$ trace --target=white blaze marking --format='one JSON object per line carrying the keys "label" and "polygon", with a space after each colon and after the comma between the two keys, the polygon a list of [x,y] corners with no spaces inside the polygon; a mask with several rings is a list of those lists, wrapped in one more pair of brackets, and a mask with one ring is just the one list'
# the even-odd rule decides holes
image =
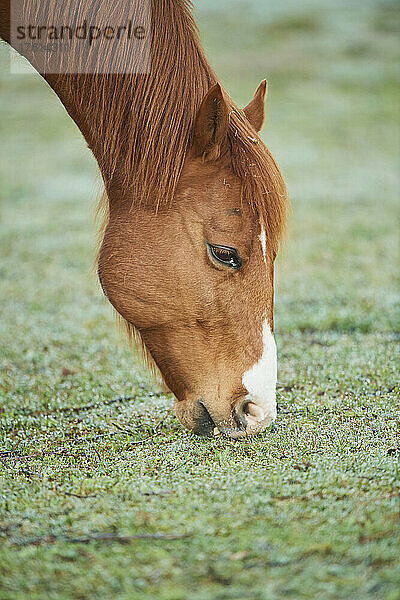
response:
{"label": "white blaze marking", "polygon": [[262,336],[263,342],[263,352],[261,358],[249,370],[245,372],[242,378],[242,382],[251,397],[251,402],[264,409],[264,419],[257,418],[257,421],[268,419],[270,422],[276,419],[276,394],[277,372],[277,356],[275,340],[270,328],[267,317],[263,324]]}
{"label": "white blaze marking", "polygon": [[[249,405],[247,419],[250,427],[254,427],[259,422],[265,420],[273,421],[276,417],[277,356],[275,340],[269,324],[267,318],[265,318],[262,329],[263,351],[261,358],[249,370],[245,372],[242,378],[242,383],[246,388],[251,398],[251,402]],[[261,225],[261,232],[259,236],[265,264],[267,265],[266,250],[266,233],[263,225]]]}
{"label": "white blaze marking", "polygon": [[261,225],[261,232],[259,238],[261,243],[264,259],[265,264],[267,264],[266,255],[266,236],[265,229],[263,225]]}

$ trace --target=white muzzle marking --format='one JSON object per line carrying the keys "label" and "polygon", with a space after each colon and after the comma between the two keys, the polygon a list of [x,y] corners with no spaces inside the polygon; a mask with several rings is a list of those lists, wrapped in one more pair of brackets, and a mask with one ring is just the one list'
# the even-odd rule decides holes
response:
{"label": "white muzzle marking", "polygon": [[250,426],[262,421],[266,421],[271,422],[275,420],[277,412],[276,407],[277,360],[276,344],[267,319],[264,319],[262,334],[263,338],[263,352],[261,358],[249,370],[245,372],[242,378],[242,382],[249,394],[251,401],[249,405],[247,419]]}

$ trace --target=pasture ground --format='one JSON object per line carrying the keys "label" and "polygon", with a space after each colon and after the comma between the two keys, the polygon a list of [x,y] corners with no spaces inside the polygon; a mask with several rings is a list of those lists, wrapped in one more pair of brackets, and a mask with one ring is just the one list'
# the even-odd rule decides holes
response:
{"label": "pasture ground", "polygon": [[234,98],[244,104],[265,74],[271,83],[265,139],[285,172],[293,204],[289,240],[277,266],[276,335],[279,353],[279,416],[272,429],[257,438],[238,442],[197,438],[183,431],[170,409],[172,399],[156,392],[116,327],[111,309],[103,298],[92,267],[96,235],[92,215],[96,197],[95,166],[79,134],[49,89],[37,76],[9,76],[2,48],[1,88],[0,361],[1,433],[0,600],[85,600],[99,598],[127,600],[271,600],[278,599],[400,599],[399,531],[400,456],[398,254],[398,125],[397,75],[399,14],[395,2],[383,0],[334,0],[274,3],[251,1],[197,0],[197,16],[208,57]]}

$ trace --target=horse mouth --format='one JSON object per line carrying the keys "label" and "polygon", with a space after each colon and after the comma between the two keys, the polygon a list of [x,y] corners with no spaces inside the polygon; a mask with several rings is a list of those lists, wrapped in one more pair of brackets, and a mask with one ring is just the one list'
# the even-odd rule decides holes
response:
{"label": "horse mouth", "polygon": [[198,410],[199,412],[196,418],[196,424],[192,431],[197,435],[203,437],[207,437],[211,436],[215,427],[215,424],[208,410],[202,400],[198,400]]}
{"label": "horse mouth", "polygon": [[268,423],[264,423],[267,417],[265,409],[251,401],[246,397],[233,409],[229,422],[225,421],[215,422],[202,399],[198,400],[198,407],[199,411],[193,431],[196,435],[209,437],[213,435],[216,436],[222,435],[232,439],[237,439],[257,434],[264,430]]}

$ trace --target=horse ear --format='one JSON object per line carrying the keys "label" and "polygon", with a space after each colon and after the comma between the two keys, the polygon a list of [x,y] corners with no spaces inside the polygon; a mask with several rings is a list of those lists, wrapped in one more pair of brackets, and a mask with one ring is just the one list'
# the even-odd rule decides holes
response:
{"label": "horse ear", "polygon": [[222,88],[218,82],[207,93],[202,102],[195,120],[194,129],[193,145],[196,156],[204,156],[208,155],[218,157],[221,143],[226,139],[229,122],[229,116],[228,107],[224,98]]}
{"label": "horse ear", "polygon": [[258,132],[261,130],[264,123],[265,115],[265,99],[267,91],[267,81],[263,80],[258,87],[252,100],[244,109],[247,118],[256,131]]}

